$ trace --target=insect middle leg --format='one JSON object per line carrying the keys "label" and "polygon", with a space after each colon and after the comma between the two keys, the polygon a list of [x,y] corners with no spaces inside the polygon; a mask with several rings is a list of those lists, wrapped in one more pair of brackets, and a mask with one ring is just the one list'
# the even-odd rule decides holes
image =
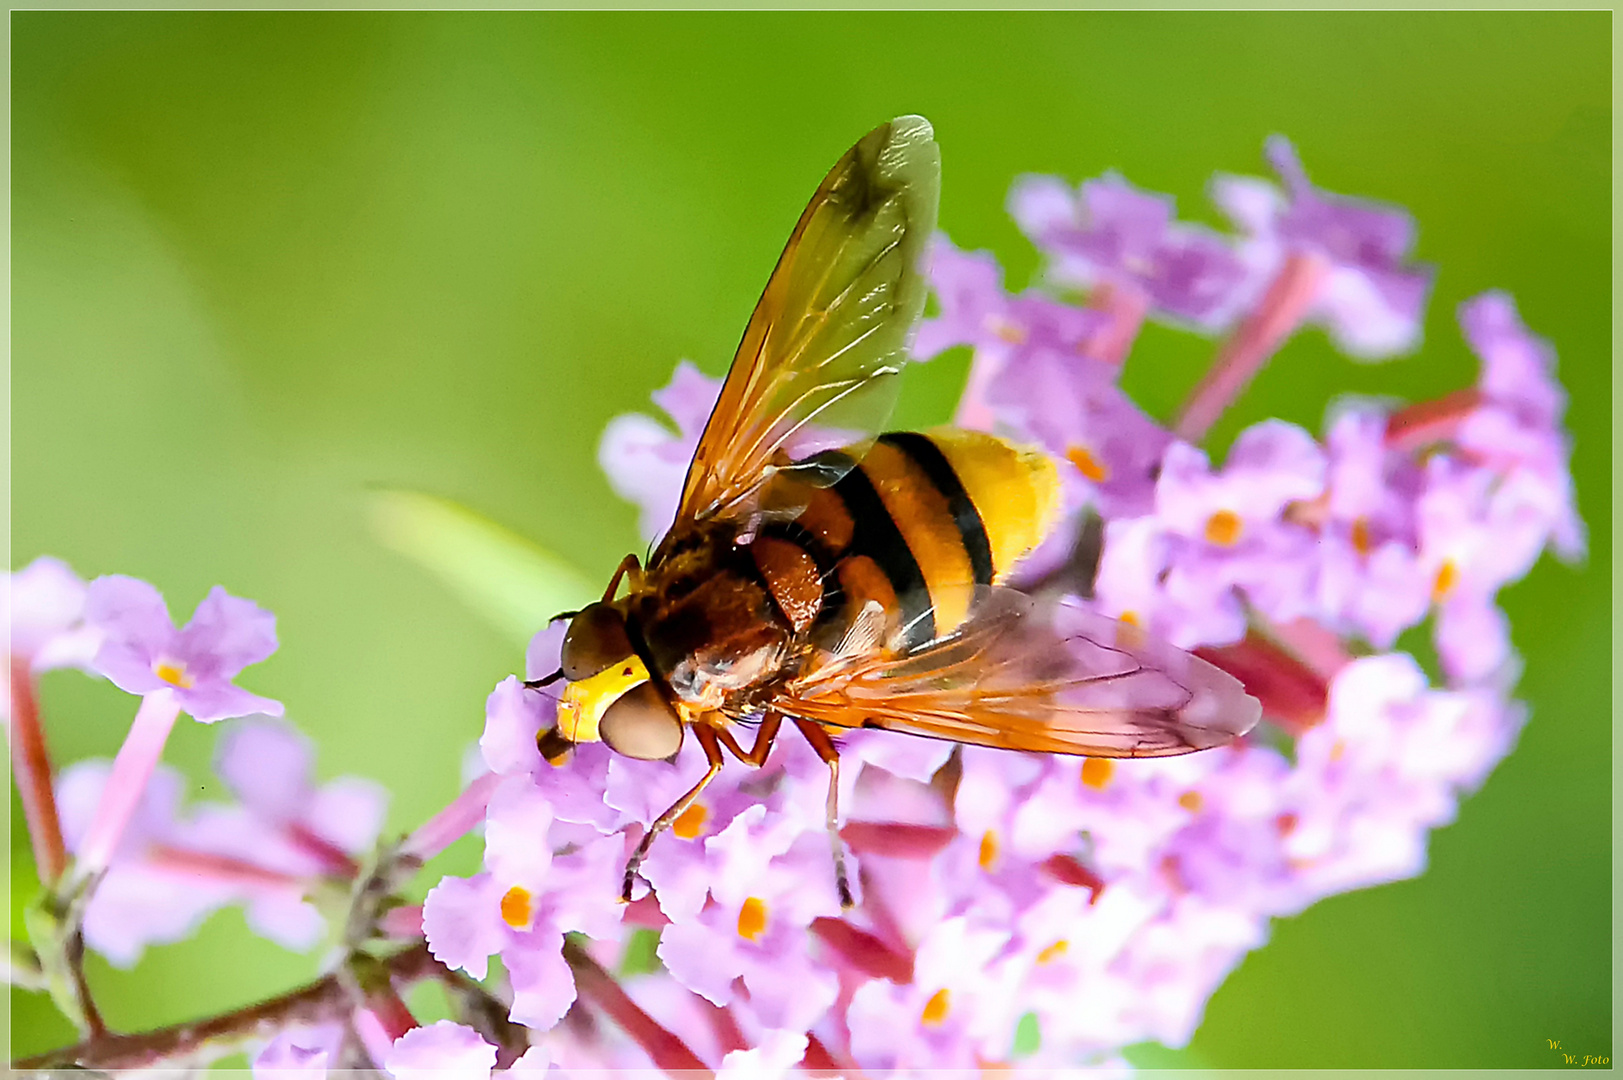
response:
{"label": "insect middle leg", "polygon": [[655,838],[672,824],[702,792],[720,771],[724,761],[714,728],[704,724],[695,724],[694,732],[705,752],[708,763],[707,771],[693,787],[683,795],[655,820],[628,861],[623,877],[621,899],[624,903],[630,901],[635,878]]}
{"label": "insect middle leg", "polygon": [[844,846],[838,832],[838,807],[839,763],[838,752],[827,732],[818,724],[795,717],[795,725],[830,769],[830,779],[826,807],[826,822],[835,866],[836,886],[842,908],[849,909],[856,904],[848,882]]}
{"label": "insect middle leg", "polygon": [[769,711],[764,714],[750,751],[744,752],[729,729],[723,728],[714,729],[722,745],[740,761],[757,768],[763,765],[774,742],[783,719],[781,714],[773,711]]}

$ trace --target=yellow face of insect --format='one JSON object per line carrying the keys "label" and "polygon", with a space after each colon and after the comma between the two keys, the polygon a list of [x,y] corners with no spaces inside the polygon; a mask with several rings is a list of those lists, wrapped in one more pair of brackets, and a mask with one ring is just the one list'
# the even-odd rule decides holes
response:
{"label": "yellow face of insect", "polygon": [[575,616],[563,644],[561,669],[570,681],[558,704],[556,728],[543,734],[539,744],[550,763],[561,763],[570,744],[601,741],[617,752],[640,760],[670,757],[682,746],[683,722],[651,679],[643,660],[632,650],[622,614],[609,603],[593,604]]}
{"label": "yellow face of insect", "polygon": [[597,673],[567,686],[558,705],[558,730],[563,737],[573,743],[601,741],[602,736],[600,727],[606,712],[626,695],[649,682],[649,674],[641,659],[630,653],[620,661],[609,666]]}

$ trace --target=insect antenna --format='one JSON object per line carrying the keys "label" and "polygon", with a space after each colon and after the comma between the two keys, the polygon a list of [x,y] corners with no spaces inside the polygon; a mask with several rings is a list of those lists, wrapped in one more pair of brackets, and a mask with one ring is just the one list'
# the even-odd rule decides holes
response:
{"label": "insect antenna", "polygon": [[527,688],[532,689],[539,689],[548,686],[562,678],[564,673],[561,667],[559,669],[548,675],[540,679],[526,680],[523,685]]}

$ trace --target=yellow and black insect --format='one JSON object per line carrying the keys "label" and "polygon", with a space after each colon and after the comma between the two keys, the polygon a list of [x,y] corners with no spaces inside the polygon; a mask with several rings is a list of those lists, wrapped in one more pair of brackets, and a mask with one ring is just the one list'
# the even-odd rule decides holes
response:
{"label": "yellow and black insect", "polygon": [[[691,727],[710,763],[704,778],[655,821],[626,867],[622,896],[627,899],[648,847],[720,772],[724,750],[750,765],[762,765],[785,719],[794,725],[830,766],[828,820],[842,902],[851,902],[837,825],[838,730],[874,727],[1011,750],[1106,756],[1167,756],[1229,743],[1257,722],[1259,707],[1230,676],[1129,626],[1070,605],[1036,600],[1004,585],[1012,569],[1053,527],[1060,504],[1057,469],[1046,455],[986,433],[951,429],[881,433],[926,295],[920,260],[936,222],[940,154],[927,121],[909,115],[875,128],[839,160],[805,209],[750,321],[688,471],[676,518],[643,567],[635,555],[625,558],[600,600],[572,616],[558,673],[534,686],[565,679],[555,726],[538,737],[547,760],[560,761],[574,743],[600,740],[617,752],[644,760],[670,757]],[[734,738],[735,725],[759,723],[749,751]]]}

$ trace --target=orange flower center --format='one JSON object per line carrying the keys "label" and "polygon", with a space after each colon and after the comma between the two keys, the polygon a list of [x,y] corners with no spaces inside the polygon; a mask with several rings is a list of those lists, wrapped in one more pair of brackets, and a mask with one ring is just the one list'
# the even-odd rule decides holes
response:
{"label": "orange flower center", "polygon": [[764,901],[756,897],[747,898],[741,907],[737,922],[737,933],[743,938],[752,942],[758,941],[767,927],[767,909]]}
{"label": "orange flower center", "polygon": [[1438,570],[1433,584],[1432,595],[1433,600],[1439,602],[1445,599],[1454,589],[1457,584],[1459,576],[1457,565],[1452,558],[1444,561]]}
{"label": "orange flower center", "polygon": [[514,886],[503,895],[500,902],[500,911],[503,921],[515,929],[525,929],[530,925],[534,912],[533,895],[521,886]]}
{"label": "orange flower center", "polygon": [[980,840],[978,861],[981,868],[988,871],[995,865],[999,854],[999,847],[995,833],[988,829]]}
{"label": "orange flower center", "polygon": [[165,682],[178,688],[185,689],[191,688],[194,684],[194,680],[188,673],[184,665],[167,661],[159,661],[153,664],[153,671],[156,676]]}
{"label": "orange flower center", "polygon": [[1109,759],[1088,757],[1084,761],[1081,768],[1081,779],[1083,784],[1097,790],[1102,790],[1109,784],[1114,768],[1113,762]]}
{"label": "orange flower center", "polygon": [[1191,789],[1182,793],[1177,801],[1181,807],[1192,813],[1197,813],[1203,808],[1203,799],[1199,792]]}
{"label": "orange flower center", "polygon": [[998,338],[1010,344],[1017,345],[1023,344],[1026,339],[1025,329],[1015,323],[997,316],[989,316],[985,323],[986,328]]}
{"label": "orange flower center", "polygon": [[1352,522],[1350,539],[1354,549],[1360,556],[1367,556],[1372,548],[1372,542],[1368,520],[1362,516]]}
{"label": "orange flower center", "polygon": [[1073,445],[1067,449],[1066,458],[1085,478],[1094,483],[1103,483],[1108,477],[1109,473],[1107,467],[1086,448],[1079,445]]}
{"label": "orange flower center", "polygon": [[938,1026],[944,1022],[950,1007],[950,993],[945,987],[935,993],[926,1003],[921,1014],[921,1022],[924,1026],[931,1027]]}
{"label": "orange flower center", "polygon": [[1063,938],[1052,943],[1037,954],[1036,960],[1037,964],[1047,964],[1065,954],[1068,949],[1068,941]]}
{"label": "orange flower center", "polygon": [[1204,535],[1207,541],[1215,545],[1223,547],[1233,546],[1240,539],[1243,529],[1243,523],[1240,517],[1232,511],[1224,509],[1217,511],[1210,516],[1204,528]]}
{"label": "orange flower center", "polygon": [[708,817],[708,811],[703,804],[695,802],[680,814],[671,825],[671,832],[679,838],[692,840],[699,835]]}

